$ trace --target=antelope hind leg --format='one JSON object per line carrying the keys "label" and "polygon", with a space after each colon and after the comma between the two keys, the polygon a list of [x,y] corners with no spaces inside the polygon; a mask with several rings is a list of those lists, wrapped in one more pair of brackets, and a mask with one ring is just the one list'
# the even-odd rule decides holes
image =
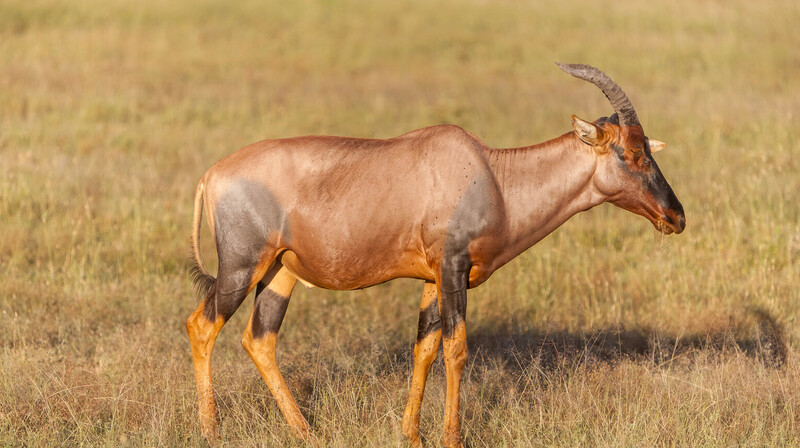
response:
{"label": "antelope hind leg", "polygon": [[224,325],[240,305],[250,290],[249,284],[239,281],[243,277],[240,272],[228,272],[225,268],[221,267],[219,276],[213,289],[207,298],[190,316],[187,320],[186,325],[190,340],[198,397],[199,418],[201,430],[205,438],[212,444],[218,439],[216,414],[211,374],[211,356],[217,336]]}

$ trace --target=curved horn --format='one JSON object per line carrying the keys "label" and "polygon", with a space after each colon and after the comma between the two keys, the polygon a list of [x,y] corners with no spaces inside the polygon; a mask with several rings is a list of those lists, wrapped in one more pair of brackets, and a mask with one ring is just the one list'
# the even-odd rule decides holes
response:
{"label": "curved horn", "polygon": [[641,126],[636,113],[632,104],[622,89],[612,80],[608,76],[598,69],[592,66],[584,64],[568,64],[556,63],[562,70],[571,75],[578,78],[592,83],[599,87],[608,99],[612,106],[619,116],[623,126]]}

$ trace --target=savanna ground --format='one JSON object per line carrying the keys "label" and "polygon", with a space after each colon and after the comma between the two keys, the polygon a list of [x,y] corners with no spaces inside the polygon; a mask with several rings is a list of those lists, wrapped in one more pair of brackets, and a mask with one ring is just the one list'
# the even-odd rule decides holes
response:
{"label": "savanna ground", "polygon": [[[316,1],[282,2],[36,2],[11,0],[0,11],[0,445],[61,446],[204,445],[196,420],[195,388],[184,321],[197,304],[185,274],[195,183],[208,166],[240,146],[266,138],[312,134],[390,137],[427,125],[454,122],[496,147],[530,145],[570,130],[570,113],[592,120],[612,111],[600,91],[557,70],[554,61],[591,63],[608,72],[630,95],[648,134],[669,144],[657,160],[686,209],[688,229],[680,236],[661,237],[646,220],[607,205],[579,215],[471,292],[467,317],[471,358],[464,375],[462,433],[468,446],[797,446],[800,442],[800,291],[800,137],[800,3],[793,1],[530,2]],[[321,446],[403,446],[400,424],[409,384],[421,281],[401,280],[358,292],[296,289],[280,335],[278,360]],[[222,437],[226,446],[298,446],[239,341],[253,300],[249,299],[219,336],[213,363]],[[432,370],[422,413],[422,434],[434,446],[441,436],[445,383],[441,357]],[[213,265],[214,251],[205,228],[203,252]]]}

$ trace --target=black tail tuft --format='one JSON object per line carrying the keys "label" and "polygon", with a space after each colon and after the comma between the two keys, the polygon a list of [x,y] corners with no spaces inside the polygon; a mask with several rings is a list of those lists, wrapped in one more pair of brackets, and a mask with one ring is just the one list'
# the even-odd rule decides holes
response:
{"label": "black tail tuft", "polygon": [[188,275],[194,285],[195,295],[200,299],[204,299],[213,294],[216,281],[216,278],[203,271],[196,259],[192,256],[190,259],[190,265],[188,271]]}

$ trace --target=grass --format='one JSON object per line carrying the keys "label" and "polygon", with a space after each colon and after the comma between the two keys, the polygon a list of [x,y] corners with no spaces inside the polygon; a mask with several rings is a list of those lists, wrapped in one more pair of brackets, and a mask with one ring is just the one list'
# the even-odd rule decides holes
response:
{"label": "grass", "polygon": [[[648,134],[670,145],[657,159],[685,208],[689,227],[683,235],[661,238],[645,220],[607,205],[579,215],[470,293],[468,319],[470,353],[462,393],[462,432],[468,446],[794,446],[800,444],[800,223],[800,141],[796,126],[800,105],[800,5],[789,0],[578,3],[363,1],[238,2],[235,6],[209,2],[27,2],[10,0],[0,15],[0,445],[74,446],[204,445],[196,420],[194,383],[184,321],[196,305],[185,271],[196,179],[215,161],[247,143],[266,138],[311,134],[389,137],[427,125],[447,122],[461,125],[496,147],[530,144],[567,132],[571,113],[592,120],[611,111],[601,92],[560,72],[552,62],[584,62],[599,66],[622,85],[634,102]],[[322,446],[404,446],[399,427],[407,394],[421,283],[400,280],[356,293],[297,289],[280,335],[279,364]],[[239,341],[251,306],[249,299],[220,335],[213,365],[223,441],[228,446],[297,445]],[[444,368],[439,360],[433,368],[422,413],[422,433],[430,443],[440,438],[444,404]],[[202,253],[214,259],[207,235]]]}

